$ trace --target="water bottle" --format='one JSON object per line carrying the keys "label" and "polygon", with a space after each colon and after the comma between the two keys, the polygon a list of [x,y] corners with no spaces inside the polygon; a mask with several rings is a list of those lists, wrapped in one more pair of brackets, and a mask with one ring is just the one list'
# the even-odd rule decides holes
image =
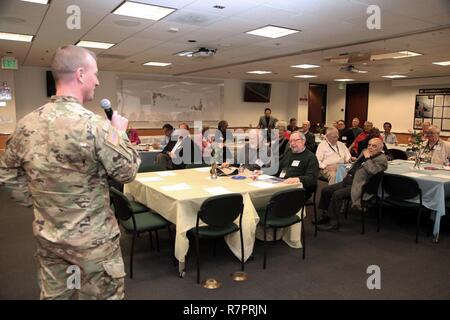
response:
{"label": "water bottle", "polygon": [[240,174],[244,173],[245,169],[245,165],[244,164],[240,164],[239,168],[239,172],[238,170],[239,174]]}

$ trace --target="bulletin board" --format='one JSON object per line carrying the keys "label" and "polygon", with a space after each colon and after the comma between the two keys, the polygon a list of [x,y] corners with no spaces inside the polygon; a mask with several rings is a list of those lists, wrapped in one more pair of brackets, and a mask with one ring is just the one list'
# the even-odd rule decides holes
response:
{"label": "bulletin board", "polygon": [[443,131],[450,131],[450,94],[438,94],[434,95],[424,94],[416,95],[415,110],[414,125],[414,129],[421,129],[424,121],[430,121],[434,125],[438,127]]}

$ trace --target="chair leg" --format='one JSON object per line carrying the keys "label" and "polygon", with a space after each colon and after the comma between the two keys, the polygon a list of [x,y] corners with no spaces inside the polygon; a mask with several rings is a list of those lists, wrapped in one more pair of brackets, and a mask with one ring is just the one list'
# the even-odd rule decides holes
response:
{"label": "chair leg", "polygon": [[149,231],[149,236],[151,249],[153,250],[154,249],[153,244],[153,238],[152,231]]}
{"label": "chair leg", "polygon": [[273,237],[274,235],[273,244],[274,245],[276,245],[276,240],[277,232],[277,228],[273,228],[274,232],[272,233],[274,233]]}
{"label": "chair leg", "polygon": [[314,211],[315,227],[315,231],[314,236],[317,237],[318,230],[317,227],[317,223],[318,219],[317,218],[317,211],[315,198],[315,194],[314,193],[313,203],[314,209],[313,207]]}
{"label": "chair leg", "polygon": [[244,249],[243,236],[242,227],[240,227],[240,233],[241,249],[241,271],[244,271],[244,257],[245,257],[244,253]]}
{"label": "chair leg", "polygon": [[196,247],[196,252],[197,270],[197,284],[200,284],[200,258],[199,243],[199,239],[198,234],[195,235]]}
{"label": "chair leg", "polygon": [[361,219],[362,227],[361,234],[365,234],[365,220],[366,208],[362,208],[361,213]]}
{"label": "chair leg", "polygon": [[156,241],[157,251],[160,252],[159,239],[158,230],[155,230],[155,235]]}
{"label": "chair leg", "polygon": [[169,239],[171,247],[173,248],[173,265],[175,266],[177,265],[176,261],[175,252],[175,245],[173,239],[173,237],[170,226],[168,226]]}
{"label": "chair leg", "polygon": [[133,261],[134,249],[135,239],[138,233],[134,232],[133,233],[132,242],[131,246],[130,261],[130,279],[134,278],[133,277]]}
{"label": "chair leg", "polygon": [[306,243],[305,238],[306,240],[305,233],[304,224],[304,220],[302,217],[301,226],[301,240],[303,249],[302,252],[302,258],[304,261],[305,257],[306,247]]}
{"label": "chair leg", "polygon": [[266,235],[267,231],[267,230],[264,226],[264,248],[263,265],[263,269],[266,269],[266,256],[267,254],[266,249],[267,251],[266,245],[267,233]]}
{"label": "chair leg", "polygon": [[418,243],[419,231],[420,227],[420,223],[422,208],[420,205],[417,218],[416,235],[416,237],[415,242]]}

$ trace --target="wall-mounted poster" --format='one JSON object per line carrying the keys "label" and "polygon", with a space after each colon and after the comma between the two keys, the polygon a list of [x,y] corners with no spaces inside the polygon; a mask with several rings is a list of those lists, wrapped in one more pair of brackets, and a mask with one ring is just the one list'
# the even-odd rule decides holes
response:
{"label": "wall-mounted poster", "polygon": [[416,95],[415,112],[415,116],[413,125],[415,129],[421,129],[423,121],[428,121],[435,125],[441,129],[441,131],[450,131],[450,94],[438,94],[434,95]]}

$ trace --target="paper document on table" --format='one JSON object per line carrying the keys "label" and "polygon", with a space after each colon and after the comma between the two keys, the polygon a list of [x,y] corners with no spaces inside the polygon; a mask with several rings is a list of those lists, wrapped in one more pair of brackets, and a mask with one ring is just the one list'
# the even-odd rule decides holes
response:
{"label": "paper document on table", "polygon": [[410,172],[402,174],[405,176],[411,177],[415,178],[413,177],[423,177],[427,176],[427,175],[414,172]]}
{"label": "paper document on table", "polygon": [[261,181],[254,181],[256,182],[249,183],[249,185],[260,188],[269,188],[273,187],[273,184]]}
{"label": "paper document on table", "polygon": [[231,191],[223,187],[213,187],[209,188],[204,188],[205,191],[213,195],[219,195],[232,193]]}
{"label": "paper document on table", "polygon": [[209,167],[203,167],[201,168],[196,168],[195,171],[202,172],[210,172],[211,168]]}
{"label": "paper document on table", "polygon": [[440,179],[450,180],[450,175],[440,174],[436,174],[431,176],[439,178],[442,178]]}
{"label": "paper document on table", "polygon": [[175,191],[191,189],[191,188],[188,184],[184,183],[179,183],[174,185],[161,187],[161,189],[165,190],[166,191]]}
{"label": "paper document on table", "polygon": [[173,172],[169,171],[162,171],[160,172],[154,172],[158,175],[162,177],[172,176],[176,176],[177,175]]}
{"label": "paper document on table", "polygon": [[162,181],[164,180],[160,177],[138,177],[140,178],[136,178],[136,180],[143,183],[148,182],[153,182]]}

